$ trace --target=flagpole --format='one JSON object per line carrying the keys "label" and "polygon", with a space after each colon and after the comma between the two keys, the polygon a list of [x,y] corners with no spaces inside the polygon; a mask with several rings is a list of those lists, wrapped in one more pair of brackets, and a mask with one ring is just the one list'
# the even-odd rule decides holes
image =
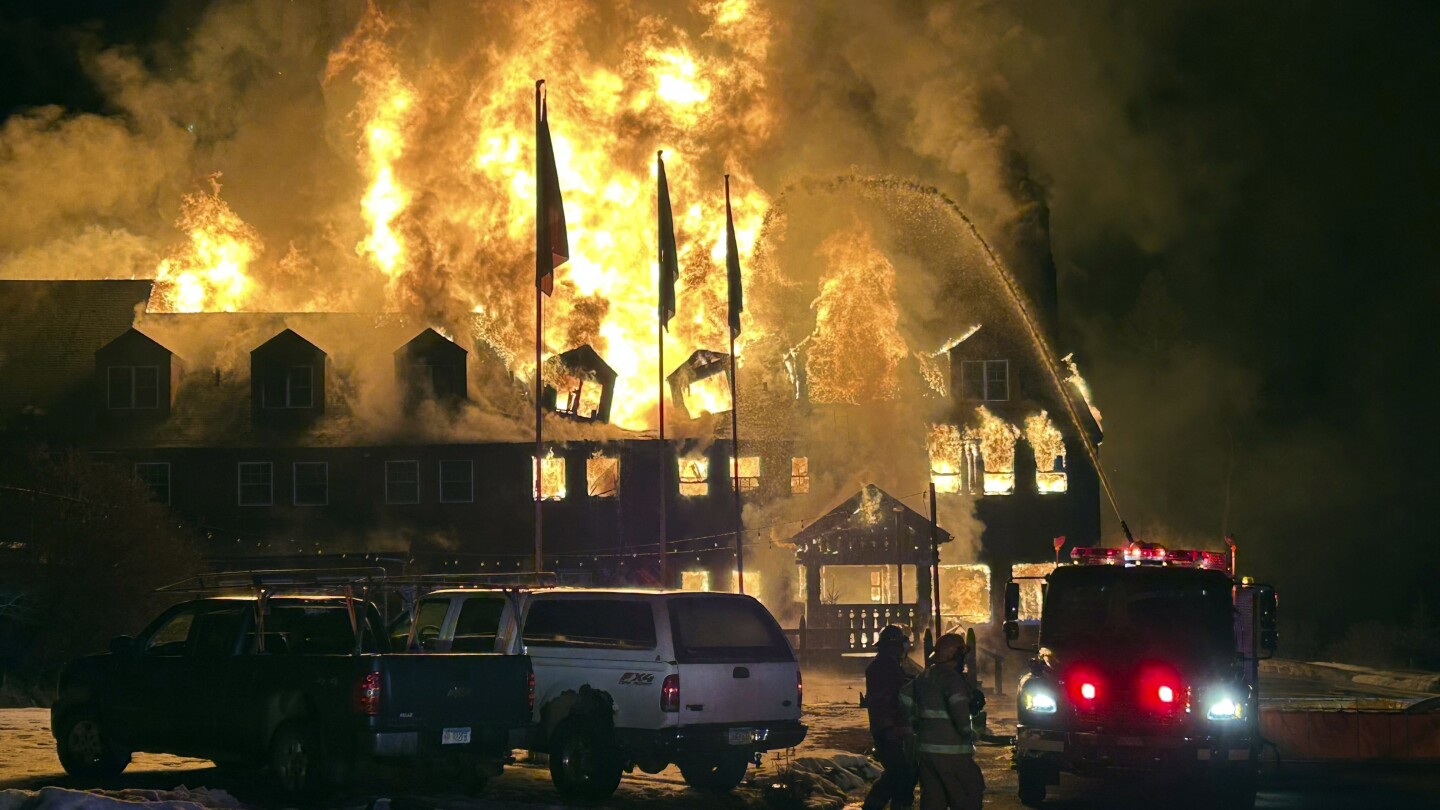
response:
{"label": "flagpole", "polygon": [[[664,339],[666,320],[665,286],[668,280],[664,277],[667,271],[665,259],[663,239],[657,239],[657,336],[658,358],[657,377],[659,441],[659,563],[661,588],[669,586],[667,524],[668,472],[669,467],[666,441]],[[660,188],[657,174],[657,219],[661,214]],[[657,170],[661,165],[662,151],[657,151]]]}
{"label": "flagpole", "polygon": [[[734,522],[737,592],[741,594],[745,594],[744,573],[742,503],[740,480],[740,467],[738,423],[738,378],[735,342],[736,338],[736,330],[733,326],[729,331],[730,376],[732,427],[732,465],[734,500]],[[725,178],[725,190],[728,221],[730,203],[729,174]]]}
{"label": "flagpole", "polygon": [[[536,292],[536,330],[534,383],[535,431],[534,482],[535,522],[534,551],[534,571],[538,573],[544,570],[543,561],[543,545],[542,452],[543,448],[542,427],[542,388],[543,290],[537,277]],[[546,254],[551,249],[546,232],[545,183],[541,172],[537,171],[536,197],[537,269],[542,261],[548,261]],[[539,154],[541,144],[538,135],[543,118],[542,101],[543,79],[536,82],[537,168],[542,159]]]}
{"label": "flagpole", "polygon": [[[668,459],[665,422],[664,337],[665,331],[663,321],[657,320],[658,348],[659,365],[658,369],[659,419],[659,549],[660,583],[662,587],[668,587],[667,555],[668,551],[667,532]],[[665,272],[662,265],[661,272]]]}

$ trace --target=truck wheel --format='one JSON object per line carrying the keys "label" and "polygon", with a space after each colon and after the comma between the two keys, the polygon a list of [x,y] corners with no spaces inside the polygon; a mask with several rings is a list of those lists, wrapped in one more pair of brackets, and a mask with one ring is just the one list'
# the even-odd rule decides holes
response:
{"label": "truck wheel", "polygon": [[622,774],[622,764],[617,753],[612,734],[597,723],[570,719],[562,723],[552,735],[549,753],[552,781],[558,791],[564,796],[585,801],[600,801],[612,795],[618,787]]}
{"label": "truck wheel", "polygon": [[750,754],[746,752],[726,752],[709,757],[695,757],[679,763],[681,773],[686,783],[693,788],[710,792],[725,793],[731,791],[743,781],[750,759]]}
{"label": "truck wheel", "polygon": [[70,713],[61,722],[55,733],[58,757],[66,773],[77,778],[94,779],[112,778],[122,773],[131,761],[131,753],[117,745],[101,722],[97,711],[89,708],[82,708]]}
{"label": "truck wheel", "polygon": [[310,724],[293,721],[281,725],[274,734],[270,750],[269,768],[271,776],[279,790],[286,796],[292,798],[316,798],[322,793],[324,765],[318,737]]}
{"label": "truck wheel", "polygon": [[1022,763],[1017,764],[1018,790],[1018,797],[1021,804],[1027,807],[1041,807],[1045,801],[1047,790],[1046,774],[1039,768],[1032,764]]}

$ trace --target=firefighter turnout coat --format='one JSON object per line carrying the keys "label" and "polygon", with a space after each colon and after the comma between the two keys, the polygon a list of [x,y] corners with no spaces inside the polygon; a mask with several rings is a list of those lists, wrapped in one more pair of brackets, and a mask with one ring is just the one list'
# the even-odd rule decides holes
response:
{"label": "firefighter turnout coat", "polygon": [[925,671],[902,689],[899,696],[901,707],[913,720],[918,753],[948,755],[973,755],[975,735],[969,714],[970,690],[963,676],[954,666],[939,664],[929,666]]}

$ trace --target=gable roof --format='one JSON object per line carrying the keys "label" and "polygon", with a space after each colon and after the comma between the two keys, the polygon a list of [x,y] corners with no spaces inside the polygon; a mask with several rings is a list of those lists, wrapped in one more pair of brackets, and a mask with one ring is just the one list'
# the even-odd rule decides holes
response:
{"label": "gable roof", "polygon": [[251,357],[263,357],[272,353],[283,352],[303,352],[325,356],[327,353],[315,344],[300,335],[292,329],[288,327],[260,345],[251,350]]}
{"label": "gable roof", "polygon": [[147,351],[153,351],[173,355],[169,349],[138,329],[131,327],[114,339],[97,349],[95,353],[97,358],[101,355],[128,348],[133,344],[135,348]]}
{"label": "gable roof", "polygon": [[395,350],[395,355],[423,355],[458,351],[463,355],[468,355],[468,351],[452,340],[442,335],[432,327],[428,327],[406,343]]}
{"label": "gable roof", "polygon": [[[905,551],[911,554],[923,553],[929,550],[931,524],[930,520],[874,484],[866,484],[861,490],[794,535],[789,541],[797,545],[797,557],[803,560],[812,555],[853,555],[852,559],[836,558],[835,563],[863,563],[872,560],[876,563],[894,562],[895,550],[882,546],[895,535],[897,513],[902,536],[907,540]],[[936,528],[937,543],[952,541],[953,536],[942,528]]]}

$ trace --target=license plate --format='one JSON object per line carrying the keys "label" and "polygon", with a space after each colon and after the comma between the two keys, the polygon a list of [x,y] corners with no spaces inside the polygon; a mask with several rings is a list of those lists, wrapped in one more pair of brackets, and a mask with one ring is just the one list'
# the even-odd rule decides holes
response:
{"label": "license plate", "polygon": [[1143,738],[1137,737],[1120,737],[1117,742],[1119,746],[1134,747],[1141,747],[1145,744]]}
{"label": "license plate", "polygon": [[442,745],[457,744],[469,744],[471,740],[471,728],[467,727],[461,728],[446,728],[442,730]]}
{"label": "license plate", "polygon": [[728,730],[728,743],[732,745],[745,745],[754,742],[756,738],[756,733],[754,728],[733,728]]}

